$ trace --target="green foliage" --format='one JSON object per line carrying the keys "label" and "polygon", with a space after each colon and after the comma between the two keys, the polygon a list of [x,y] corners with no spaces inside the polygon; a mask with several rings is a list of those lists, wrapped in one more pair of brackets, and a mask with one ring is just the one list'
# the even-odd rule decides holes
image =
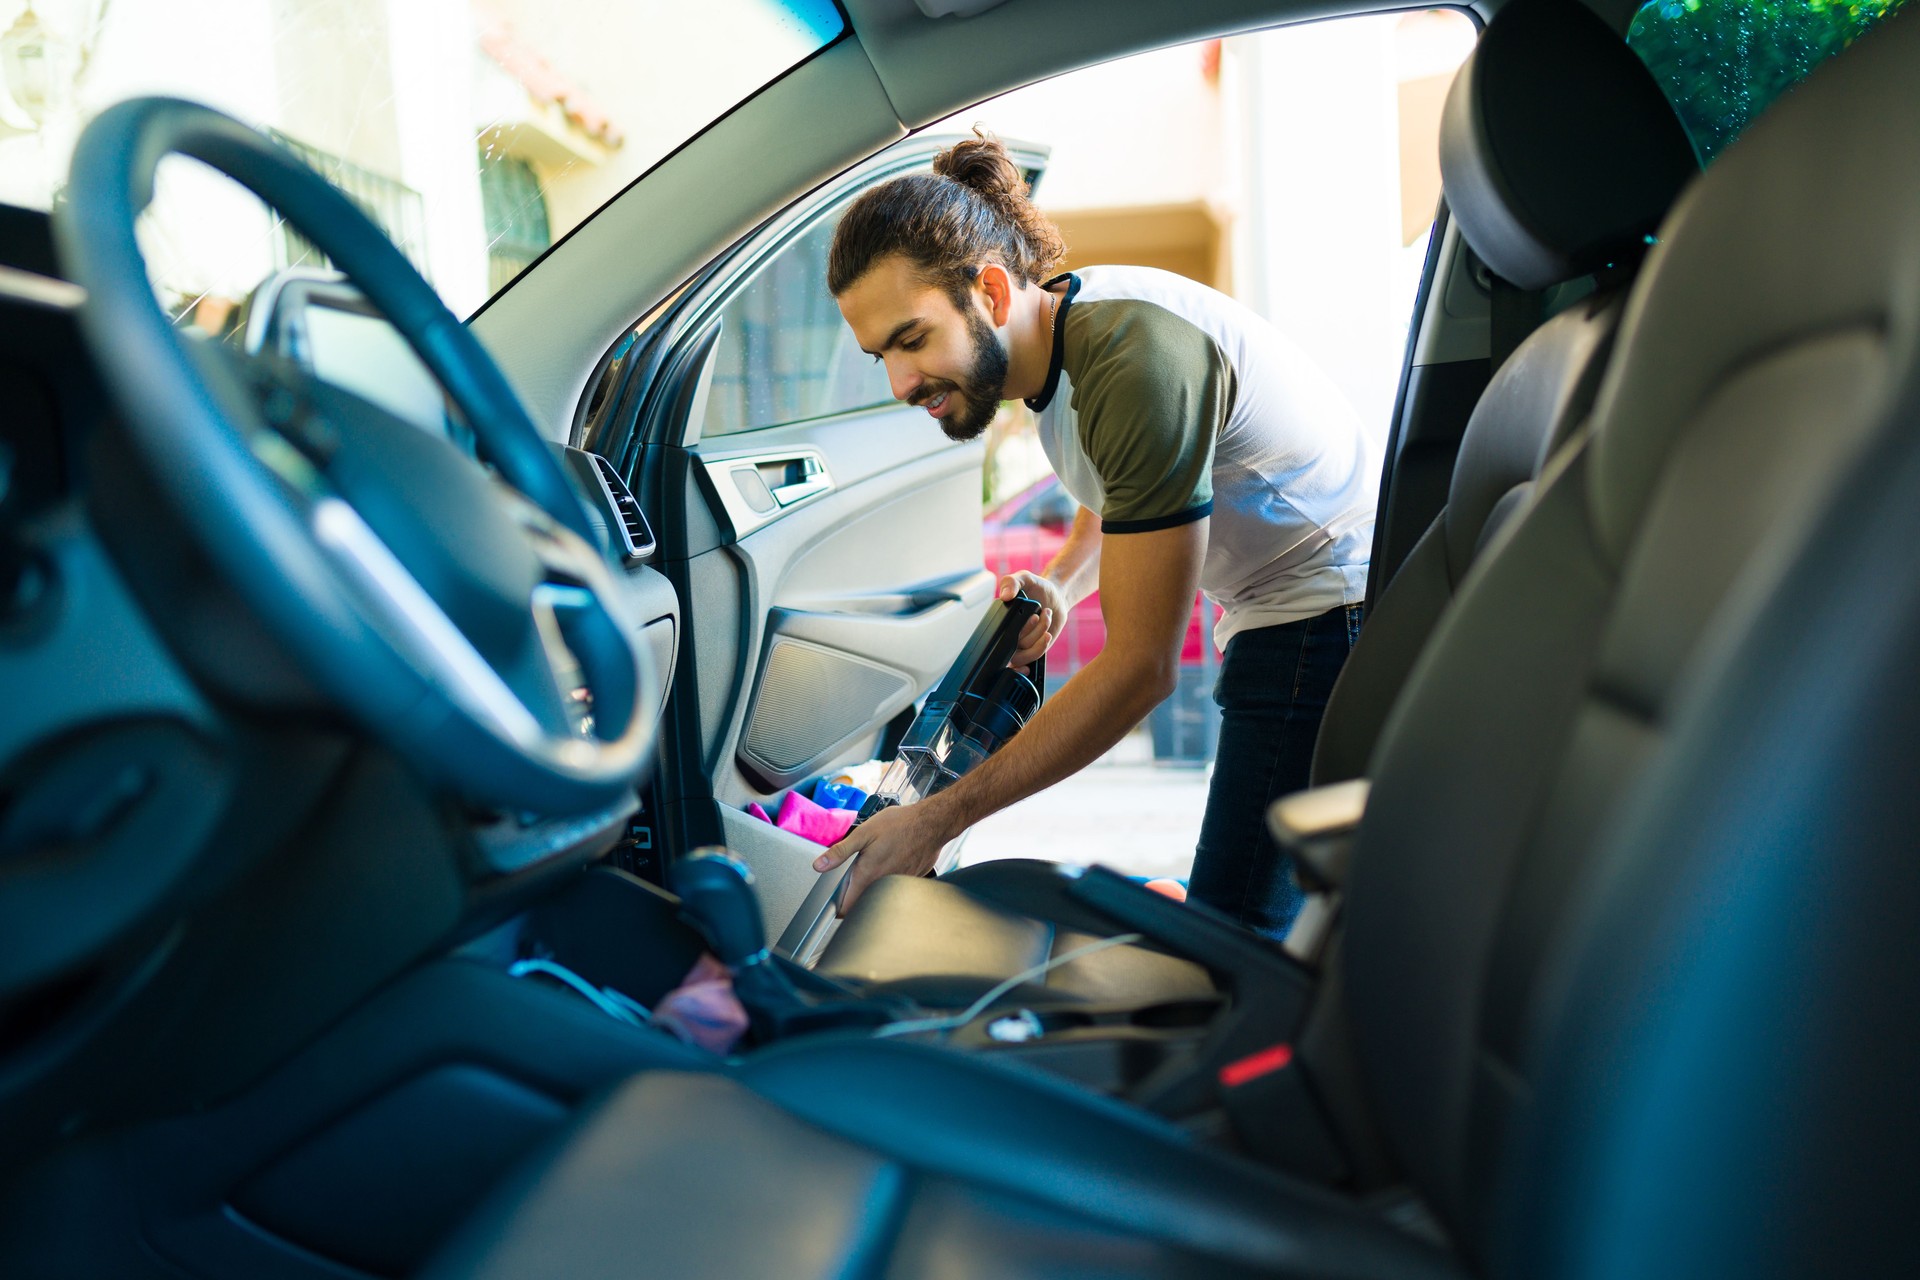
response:
{"label": "green foliage", "polygon": [[1791,88],[1822,62],[1901,7],[1905,0],[1654,0],[1638,11],[1628,32],[1628,43],[1650,68],[1678,112],[1704,163],[1708,163],[1776,98]]}

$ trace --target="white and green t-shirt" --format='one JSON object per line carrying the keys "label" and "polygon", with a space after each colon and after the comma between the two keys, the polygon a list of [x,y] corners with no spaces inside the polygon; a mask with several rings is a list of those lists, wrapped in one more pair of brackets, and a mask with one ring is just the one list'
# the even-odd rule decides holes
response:
{"label": "white and green t-shirt", "polygon": [[1344,396],[1310,359],[1262,318],[1221,293],[1167,271],[1133,267],[1091,267],[1069,276],[1054,322],[1053,366],[1043,391],[1027,403],[1038,414],[1040,441],[1064,487],[1077,502],[1100,515],[1105,533],[1150,532],[1211,516],[1200,586],[1223,612],[1214,633],[1220,647],[1242,630],[1297,621],[1364,598],[1380,461]]}

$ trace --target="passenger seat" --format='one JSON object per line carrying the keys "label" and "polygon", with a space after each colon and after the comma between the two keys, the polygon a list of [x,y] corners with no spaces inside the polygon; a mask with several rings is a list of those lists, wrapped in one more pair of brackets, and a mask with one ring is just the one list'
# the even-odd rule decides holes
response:
{"label": "passenger seat", "polygon": [[1520,5],[1489,28],[1449,92],[1441,123],[1440,160],[1447,205],[1472,251],[1507,285],[1537,295],[1592,275],[1596,287],[1525,338],[1497,370],[1469,420],[1456,458],[1447,503],[1387,584],[1378,584],[1372,612],[1330,698],[1312,766],[1315,786],[1363,776],[1381,727],[1434,627],[1480,554],[1527,500],[1541,467],[1587,417],[1614,341],[1626,292],[1652,236],[1683,186],[1699,172],[1695,152],[1669,102],[1636,57],[1566,59],[1566,49],[1590,47],[1595,33],[1570,6]]}

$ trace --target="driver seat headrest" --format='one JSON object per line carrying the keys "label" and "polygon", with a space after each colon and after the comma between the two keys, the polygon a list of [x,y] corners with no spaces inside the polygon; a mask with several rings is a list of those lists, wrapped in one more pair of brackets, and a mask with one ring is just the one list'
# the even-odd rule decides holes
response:
{"label": "driver seat headrest", "polygon": [[1541,289],[1637,256],[1699,164],[1685,130],[1650,72],[1614,30],[1578,0],[1514,0],[1496,14],[1450,89],[1441,121],[1440,161],[1447,202],[1469,246],[1494,272],[1524,289]]}

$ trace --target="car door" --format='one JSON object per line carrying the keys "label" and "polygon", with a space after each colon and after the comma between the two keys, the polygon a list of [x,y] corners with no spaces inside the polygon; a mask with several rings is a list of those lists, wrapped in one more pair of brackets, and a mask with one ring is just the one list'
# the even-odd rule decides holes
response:
{"label": "car door", "polygon": [[[798,951],[831,913],[826,883],[810,869],[819,847],[748,815],[749,803],[771,808],[782,793],[831,769],[881,755],[909,722],[915,703],[944,673],[992,598],[994,580],[981,555],[981,444],[950,442],[925,414],[892,400],[883,369],[859,350],[825,287],[826,254],[837,216],[861,189],[925,166],[949,139],[917,138],[895,146],[808,197],[749,236],[646,322],[608,361],[581,433],[597,451],[620,456],[668,550],[658,562],[680,592],[685,630],[661,752],[650,835],[663,862],[700,844],[724,843],[753,868],[772,939]],[[1015,155],[1036,180],[1045,151],[1016,144]]]}

